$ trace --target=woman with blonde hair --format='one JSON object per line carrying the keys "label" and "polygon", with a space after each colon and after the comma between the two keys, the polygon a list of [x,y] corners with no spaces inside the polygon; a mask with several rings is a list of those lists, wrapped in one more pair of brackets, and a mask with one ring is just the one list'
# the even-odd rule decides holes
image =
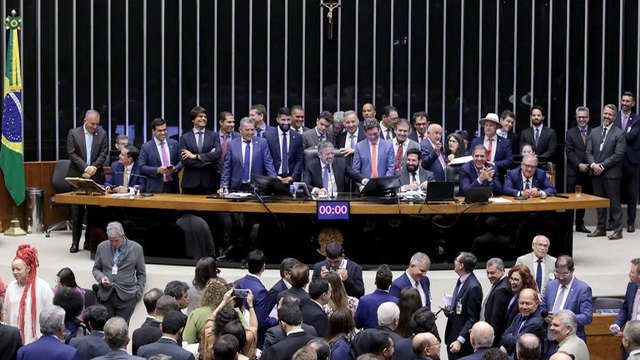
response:
{"label": "woman with blonde hair", "polygon": [[183,334],[183,340],[189,343],[199,343],[202,330],[204,327],[207,319],[223,300],[225,294],[228,290],[227,282],[223,278],[217,277],[209,279],[201,294],[199,307],[191,312],[188,317]]}

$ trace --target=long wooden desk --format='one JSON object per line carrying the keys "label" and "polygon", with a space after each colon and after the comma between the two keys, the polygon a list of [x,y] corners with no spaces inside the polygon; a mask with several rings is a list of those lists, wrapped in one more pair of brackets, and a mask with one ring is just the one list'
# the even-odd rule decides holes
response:
{"label": "long wooden desk", "polygon": [[593,322],[585,327],[586,336],[591,360],[598,360],[621,359],[621,337],[614,336],[609,329],[609,326],[614,323],[617,315],[605,315],[594,313],[593,316]]}

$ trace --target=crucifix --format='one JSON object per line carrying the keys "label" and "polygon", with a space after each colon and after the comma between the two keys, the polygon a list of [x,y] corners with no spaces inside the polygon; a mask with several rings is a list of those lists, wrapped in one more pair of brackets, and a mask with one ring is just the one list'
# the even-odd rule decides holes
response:
{"label": "crucifix", "polygon": [[327,30],[327,35],[328,39],[332,39],[333,37],[333,13],[334,9],[341,7],[341,3],[334,3],[330,2],[332,3],[320,3],[320,6],[328,9],[327,17],[328,21]]}

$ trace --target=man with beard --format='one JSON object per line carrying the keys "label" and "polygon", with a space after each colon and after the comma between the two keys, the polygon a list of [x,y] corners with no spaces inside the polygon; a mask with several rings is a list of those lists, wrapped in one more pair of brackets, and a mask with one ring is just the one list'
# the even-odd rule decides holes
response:
{"label": "man with beard", "polygon": [[539,106],[532,106],[530,112],[532,127],[523,130],[520,137],[519,147],[521,151],[525,144],[529,144],[533,145],[536,154],[541,158],[552,159],[555,155],[557,144],[557,133],[552,129],[543,125],[545,118],[545,109]]}
{"label": "man with beard", "polygon": [[274,167],[278,175],[278,178],[283,184],[288,185],[301,180],[303,160],[302,135],[295,131],[290,131],[292,120],[289,109],[285,107],[278,109],[277,121],[278,126],[267,130],[264,136],[268,143]]}
{"label": "man with beard", "polygon": [[635,231],[636,208],[638,203],[638,184],[640,181],[640,176],[638,166],[640,162],[640,116],[630,111],[635,105],[635,98],[632,92],[624,92],[619,103],[621,108],[616,117],[614,124],[623,130],[627,148],[622,161],[622,186],[626,189],[627,217],[627,232],[631,233]]}
{"label": "man with beard", "polygon": [[436,181],[436,180],[432,172],[421,168],[420,165],[420,161],[422,154],[420,150],[415,148],[412,148],[406,151],[406,165],[400,172],[401,191],[418,190],[416,189],[426,190],[429,181]]}

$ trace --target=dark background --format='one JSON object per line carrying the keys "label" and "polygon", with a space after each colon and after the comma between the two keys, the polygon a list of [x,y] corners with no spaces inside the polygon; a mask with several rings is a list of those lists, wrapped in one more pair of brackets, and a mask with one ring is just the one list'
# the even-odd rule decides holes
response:
{"label": "dark background", "polygon": [[[137,146],[151,138],[147,124],[155,117],[165,117],[175,136],[192,127],[188,120],[188,110],[197,104],[209,109],[210,124],[214,125],[215,114],[224,110],[233,111],[237,120],[247,115],[251,103],[265,103],[273,125],[277,108],[304,103],[307,126],[313,126],[318,112],[357,109],[365,102],[374,102],[379,110],[390,103],[398,107],[401,117],[410,117],[413,112],[426,110],[434,122],[443,123],[446,133],[462,128],[475,133],[478,119],[488,112],[515,109],[518,131],[529,126],[528,109],[532,103],[546,107],[548,123],[557,131],[562,144],[567,126],[574,126],[574,108],[585,104],[591,109],[591,126],[599,126],[601,109],[607,103],[617,104],[622,91],[638,92],[638,1],[396,0],[342,0],[342,8],[334,12],[334,39],[326,39],[326,10],[320,9],[318,0],[60,0],[54,1],[4,0],[3,17],[15,8],[24,21],[21,35],[25,140],[25,161],[66,159],[66,138],[68,130],[81,123],[84,110],[93,107],[101,113],[103,127],[110,132],[112,143],[117,132],[123,132],[127,124]],[[6,32],[0,54],[5,58]]]}

